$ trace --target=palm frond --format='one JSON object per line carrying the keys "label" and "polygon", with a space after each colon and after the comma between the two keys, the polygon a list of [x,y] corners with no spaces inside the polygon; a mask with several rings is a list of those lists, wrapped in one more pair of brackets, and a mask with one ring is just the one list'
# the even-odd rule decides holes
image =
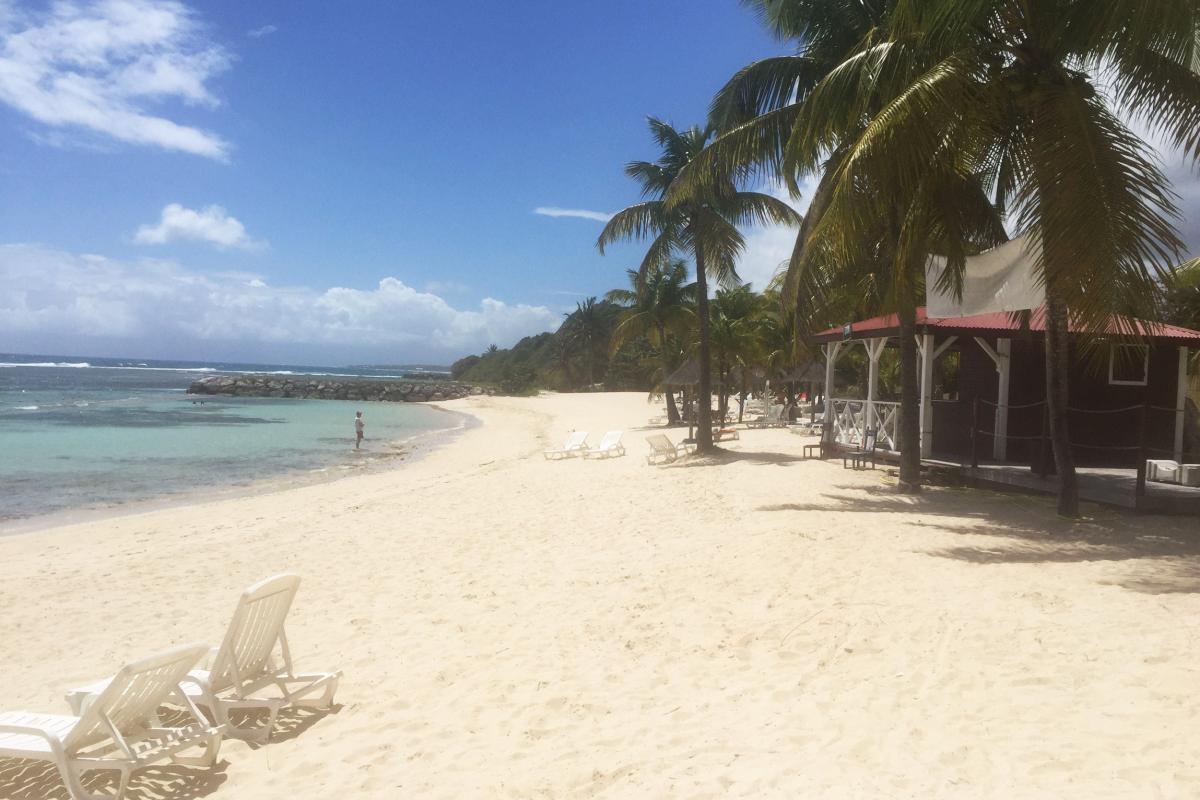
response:
{"label": "palm frond", "polygon": [[630,206],[616,213],[606,224],[597,240],[596,246],[601,254],[605,253],[605,248],[616,242],[631,239],[642,239],[660,234],[668,222],[663,200],[653,200]]}

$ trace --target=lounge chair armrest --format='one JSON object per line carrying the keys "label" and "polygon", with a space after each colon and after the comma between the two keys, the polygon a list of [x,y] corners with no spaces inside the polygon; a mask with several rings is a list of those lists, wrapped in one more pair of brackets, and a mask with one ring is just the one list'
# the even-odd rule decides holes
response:
{"label": "lounge chair armrest", "polygon": [[207,670],[211,668],[220,649],[220,646],[212,646],[203,657],[198,667],[198,668]]}
{"label": "lounge chair armrest", "polygon": [[0,734],[11,734],[35,736],[44,739],[49,745],[53,753],[61,757],[64,753],[62,742],[55,733],[36,726],[19,725],[0,723]]}
{"label": "lounge chair armrest", "polygon": [[210,674],[205,670],[192,670],[180,681],[180,685],[185,684],[193,684],[206,692],[209,691]]}

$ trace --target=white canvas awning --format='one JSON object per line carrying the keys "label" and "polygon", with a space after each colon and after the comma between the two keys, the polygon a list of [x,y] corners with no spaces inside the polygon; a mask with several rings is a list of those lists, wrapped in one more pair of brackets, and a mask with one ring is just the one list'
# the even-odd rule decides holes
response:
{"label": "white canvas awning", "polygon": [[1040,245],[1026,234],[997,247],[966,259],[961,300],[957,299],[952,292],[939,291],[938,285],[946,264],[945,257],[931,256],[926,267],[926,304],[928,317],[962,317],[995,312],[1007,312],[1038,308],[1045,303],[1044,288],[1036,272]]}

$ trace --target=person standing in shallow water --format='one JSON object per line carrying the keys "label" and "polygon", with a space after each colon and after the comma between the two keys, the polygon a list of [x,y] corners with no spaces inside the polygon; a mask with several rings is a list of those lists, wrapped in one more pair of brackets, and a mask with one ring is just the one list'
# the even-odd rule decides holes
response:
{"label": "person standing in shallow water", "polygon": [[364,437],[364,423],[361,411],[356,411],[355,424],[355,432],[356,436],[355,449],[358,449]]}

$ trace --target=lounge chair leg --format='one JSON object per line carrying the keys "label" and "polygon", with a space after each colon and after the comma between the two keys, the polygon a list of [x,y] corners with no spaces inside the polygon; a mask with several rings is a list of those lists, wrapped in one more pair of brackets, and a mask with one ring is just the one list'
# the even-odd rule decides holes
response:
{"label": "lounge chair leg", "polygon": [[326,691],[321,699],[321,707],[328,709],[332,707],[336,691],[338,686],[340,675],[335,674],[328,683]]}
{"label": "lounge chair leg", "polygon": [[205,768],[210,768],[216,764],[219,754],[222,735],[217,732],[207,737],[203,745],[203,754],[196,756],[181,756],[172,754],[169,759],[174,763],[186,766],[193,766]]}
{"label": "lounge chair leg", "polygon": [[278,705],[271,704],[266,725],[261,734],[263,744],[269,743],[278,713],[279,709]]}
{"label": "lounge chair leg", "polygon": [[130,767],[124,766],[119,768],[120,775],[117,789],[115,794],[98,794],[87,791],[82,784],[82,780],[85,770],[73,763],[64,764],[59,762],[58,768],[72,800],[122,800],[125,796],[131,777],[132,771]]}

